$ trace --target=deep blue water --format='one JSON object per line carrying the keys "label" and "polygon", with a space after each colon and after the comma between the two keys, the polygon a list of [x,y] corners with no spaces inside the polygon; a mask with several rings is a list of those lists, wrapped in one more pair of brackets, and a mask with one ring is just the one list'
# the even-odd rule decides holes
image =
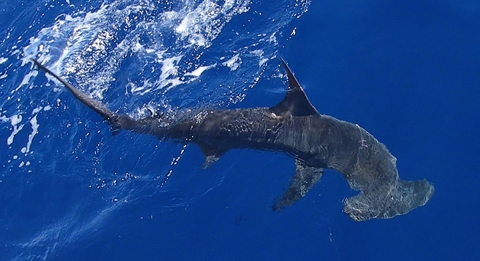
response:
{"label": "deep blue water", "polygon": [[[3,1],[0,5],[0,147],[0,260],[479,260],[480,180],[480,104],[480,5],[475,1],[275,1],[193,1],[70,0],[66,1]],[[306,197],[279,213],[271,212],[270,205],[282,192],[294,171],[293,160],[283,154],[243,150],[230,151],[208,170],[199,170],[204,158],[197,146],[162,142],[150,137],[125,132],[112,136],[109,128],[96,114],[80,104],[57,83],[36,70],[29,61],[33,56],[110,108],[138,118],[150,109],[165,110],[193,107],[236,108],[242,107],[273,106],[282,99],[286,85],[278,57],[286,59],[319,112],[361,125],[385,144],[396,158],[401,178],[408,180],[427,179],[435,185],[435,195],[426,205],[394,219],[355,222],[342,212],[342,199],[354,195],[339,172],[328,171]]]}

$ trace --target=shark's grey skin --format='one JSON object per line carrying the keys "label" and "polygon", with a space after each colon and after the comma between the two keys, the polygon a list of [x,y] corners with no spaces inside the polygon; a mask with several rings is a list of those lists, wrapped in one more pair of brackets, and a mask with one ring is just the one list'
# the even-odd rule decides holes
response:
{"label": "shark's grey skin", "polygon": [[343,174],[352,189],[361,191],[358,195],[344,200],[344,212],[357,222],[376,218],[389,218],[407,213],[418,206],[423,206],[433,196],[434,188],[427,180],[408,181],[400,180],[396,166],[396,159],[385,146],[360,126],[321,114],[311,105],[302,88],[284,61],[282,61],[288,76],[288,90],[284,99],[274,107],[264,108],[187,111],[179,111],[172,117],[159,115],[136,120],[128,116],[114,113],[97,101],[93,100],[37,61],[33,60],[38,67],[56,78],[83,103],[101,115],[112,127],[114,131],[126,130],[155,136],[162,140],[169,139],[194,143],[198,145],[206,157],[202,168],[206,168],[217,161],[224,153],[231,149],[242,148],[283,152],[295,159],[296,170],[290,185],[280,200],[271,207],[276,211],[292,204],[304,196],[320,179],[325,168],[331,168]]}

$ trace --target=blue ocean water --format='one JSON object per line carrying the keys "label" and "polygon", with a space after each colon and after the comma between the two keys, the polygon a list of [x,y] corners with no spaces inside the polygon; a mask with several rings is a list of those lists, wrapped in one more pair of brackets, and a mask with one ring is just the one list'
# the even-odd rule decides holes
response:
{"label": "blue ocean water", "polygon": [[[166,1],[94,0],[89,1],[59,0],[55,1],[3,1],[0,5],[0,145],[0,260],[391,260],[479,260],[480,178],[479,92],[480,80],[480,5],[475,1],[297,1],[199,0]],[[278,57],[285,58],[319,112],[361,125],[385,144],[396,158],[400,176],[405,180],[427,179],[435,185],[435,195],[426,205],[394,219],[355,222],[342,212],[343,199],[355,194],[339,173],[328,171],[306,197],[279,213],[271,211],[270,206],[283,191],[294,171],[293,160],[283,154],[243,150],[230,151],[208,170],[200,170],[204,157],[196,146],[161,142],[152,137],[123,132],[114,136],[100,117],[78,102],[55,81],[35,69],[29,59],[36,58],[111,109],[139,118],[152,109],[165,111],[191,107],[238,108],[273,106],[283,98],[286,84]]]}

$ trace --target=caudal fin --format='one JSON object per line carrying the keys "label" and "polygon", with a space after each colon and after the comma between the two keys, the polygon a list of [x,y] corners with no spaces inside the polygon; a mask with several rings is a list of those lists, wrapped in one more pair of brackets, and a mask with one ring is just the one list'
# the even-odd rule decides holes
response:
{"label": "caudal fin", "polygon": [[116,115],[99,102],[91,98],[73,86],[65,80],[53,72],[36,60],[32,58],[32,60],[36,65],[37,67],[56,78],[59,81],[79,100],[87,106],[91,108],[99,114],[106,120],[108,121]]}
{"label": "caudal fin", "polygon": [[114,134],[123,129],[135,130],[137,127],[137,121],[125,115],[120,115],[115,113],[111,111],[101,103],[91,98],[73,86],[65,80],[59,76],[43,65],[38,61],[34,59],[31,59],[36,65],[40,69],[51,75],[59,81],[79,100],[84,104],[99,114],[105,120],[112,126]]}

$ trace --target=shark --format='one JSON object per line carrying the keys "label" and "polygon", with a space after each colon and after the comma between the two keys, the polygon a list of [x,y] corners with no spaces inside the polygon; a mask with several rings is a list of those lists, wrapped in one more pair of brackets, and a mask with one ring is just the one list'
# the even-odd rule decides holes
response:
{"label": "shark", "polygon": [[295,172],[283,194],[271,207],[275,211],[279,211],[301,199],[320,181],[325,169],[332,169],[342,174],[352,190],[359,191],[356,195],[343,200],[343,212],[356,221],[364,221],[372,219],[386,219],[405,214],[420,206],[424,206],[433,196],[434,186],[426,180],[407,181],[400,179],[396,165],[396,159],[382,143],[360,126],[322,114],[312,105],[303,89],[285,61],[279,58],[287,74],[288,87],[284,98],[273,107],[255,108],[179,110],[171,115],[163,113],[153,113],[147,117],[139,119],[113,112],[100,102],[92,98],[53,72],[37,60],[31,59],[37,67],[52,76],[62,84],[82,103],[97,113],[111,126],[113,133],[124,130],[136,133],[151,135],[163,141],[167,140],[197,144],[206,158],[201,169],[206,169],[217,161],[228,151],[234,149],[249,149],[284,153],[293,158],[295,165]]}

